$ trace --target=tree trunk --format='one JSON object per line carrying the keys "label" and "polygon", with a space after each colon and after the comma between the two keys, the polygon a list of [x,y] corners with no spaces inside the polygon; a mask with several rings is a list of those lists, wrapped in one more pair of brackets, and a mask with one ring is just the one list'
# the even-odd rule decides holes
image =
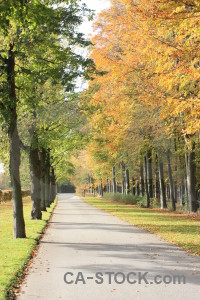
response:
{"label": "tree trunk", "polygon": [[160,199],[160,192],[159,177],[159,170],[158,161],[158,157],[156,154],[156,161],[155,176],[155,197],[156,199]]}
{"label": "tree trunk", "polygon": [[170,193],[170,197],[172,204],[172,208],[175,212],[176,208],[176,205],[174,196],[174,192],[173,181],[172,174],[171,163],[170,159],[171,153],[170,149],[167,150],[167,154],[168,170],[169,181]]}
{"label": "tree trunk", "polygon": [[198,204],[196,198],[196,173],[195,154],[195,144],[193,141],[191,151],[187,154],[186,155],[186,165],[187,183],[188,202],[189,211],[192,213],[192,212],[196,212],[198,208]]}
{"label": "tree trunk", "polygon": [[41,207],[41,185],[40,181],[41,177],[41,169],[40,165],[39,152],[38,148],[37,148],[33,146],[30,147],[29,160],[30,167],[31,187],[31,196],[32,204],[31,219],[35,219],[39,220],[42,218]]}
{"label": "tree trunk", "polygon": [[6,61],[7,65],[7,77],[9,100],[8,106],[10,103],[10,112],[8,128],[8,133],[10,145],[10,172],[11,182],[13,190],[13,234],[14,238],[25,238],[26,236],[25,229],[25,225],[23,211],[23,207],[21,187],[20,176],[20,171],[19,173],[21,155],[20,150],[20,143],[17,126],[17,115],[16,108],[17,102],[15,86],[15,58],[12,45],[10,45],[9,55]]}
{"label": "tree trunk", "polygon": [[132,177],[132,193],[135,197],[136,194],[135,181],[134,177]]}
{"label": "tree trunk", "polygon": [[50,177],[51,185],[50,183],[51,189],[51,195],[50,200],[51,198],[51,203],[54,202],[54,201],[56,197],[56,179],[54,169],[51,165],[51,173]]}
{"label": "tree trunk", "polygon": [[112,168],[113,184],[113,193],[116,193],[117,191],[116,181],[115,174],[115,167]]}
{"label": "tree trunk", "polygon": [[99,187],[99,195],[103,197],[103,189],[102,178],[100,181],[100,184],[98,185]]}
{"label": "tree trunk", "polygon": [[180,207],[184,206],[185,202],[185,189],[184,182],[182,179],[180,189]]}
{"label": "tree trunk", "polygon": [[108,194],[109,192],[109,181],[107,177],[106,191]]}
{"label": "tree trunk", "polygon": [[148,187],[149,197],[152,198],[153,198],[153,184],[152,169],[152,155],[151,150],[148,150],[147,153],[147,175]]}
{"label": "tree trunk", "polygon": [[140,188],[141,196],[144,196],[145,192],[144,179],[143,168],[143,164],[141,161],[140,166]]}
{"label": "tree trunk", "polygon": [[158,165],[159,169],[159,176],[160,192],[160,197],[161,209],[163,209],[167,208],[166,194],[166,190],[164,180],[164,176],[163,163],[161,162],[160,161]]}
{"label": "tree trunk", "polygon": [[125,176],[126,182],[126,190],[125,191],[126,195],[130,193],[130,184],[129,171],[130,170],[126,169],[126,178]]}
{"label": "tree trunk", "polygon": [[148,188],[148,183],[147,168],[147,158],[145,155],[144,162],[145,178],[145,184],[146,200],[146,207],[149,208],[150,206],[150,200]]}
{"label": "tree trunk", "polygon": [[111,193],[111,181],[109,179],[109,193]]}
{"label": "tree trunk", "polygon": [[95,197],[95,188],[93,184],[93,194]]}
{"label": "tree trunk", "polygon": [[178,201],[178,190],[177,181],[175,181],[174,186],[174,193],[175,203],[179,202]]}
{"label": "tree trunk", "polygon": [[90,192],[90,175],[88,173],[88,195]]}
{"label": "tree trunk", "polygon": [[46,211],[45,196],[45,161],[46,157],[45,150],[43,147],[40,153],[41,170],[41,209],[42,211]]}
{"label": "tree trunk", "polygon": [[140,185],[138,179],[136,182],[136,195],[139,196],[140,196]]}
{"label": "tree trunk", "polygon": [[122,179],[122,186],[121,193],[124,194],[125,194],[125,165],[123,161],[122,161],[121,165]]}
{"label": "tree trunk", "polygon": [[50,155],[48,151],[47,150],[46,154],[45,175],[45,203],[46,207],[50,207]]}

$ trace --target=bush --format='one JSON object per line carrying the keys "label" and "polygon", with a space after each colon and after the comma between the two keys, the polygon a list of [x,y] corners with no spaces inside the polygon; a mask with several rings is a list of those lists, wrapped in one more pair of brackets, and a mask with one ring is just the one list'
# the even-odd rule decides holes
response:
{"label": "bush", "polygon": [[119,193],[104,193],[104,198],[108,200],[111,200],[127,204],[134,205],[138,205],[138,203],[144,198],[137,196],[135,196],[131,194],[126,195]]}
{"label": "bush", "polygon": [[[142,196],[135,196],[131,194],[126,195],[119,193],[104,193],[104,197],[105,199],[115,201],[120,202],[125,204],[136,205],[142,208],[145,208],[146,206],[146,196],[140,197]],[[160,207],[160,200],[155,198],[151,198],[150,201],[150,207]]]}
{"label": "bush", "polygon": [[156,198],[151,198],[150,201],[150,207],[160,208],[160,200]]}
{"label": "bush", "polygon": [[103,197],[108,200],[119,201],[120,199],[120,193],[115,193],[117,194],[113,193],[104,193]]}
{"label": "bush", "polygon": [[12,191],[10,190],[0,190],[0,202],[5,202],[13,200],[12,199]]}
{"label": "bush", "polygon": [[136,197],[138,198],[137,202],[137,206],[142,207],[140,208],[145,208],[146,206],[146,196],[142,196],[144,197]]}
{"label": "bush", "polygon": [[[12,190],[0,190],[0,202],[7,202],[12,200]],[[25,197],[30,196],[31,193],[30,190],[23,190],[22,193],[22,197]]]}

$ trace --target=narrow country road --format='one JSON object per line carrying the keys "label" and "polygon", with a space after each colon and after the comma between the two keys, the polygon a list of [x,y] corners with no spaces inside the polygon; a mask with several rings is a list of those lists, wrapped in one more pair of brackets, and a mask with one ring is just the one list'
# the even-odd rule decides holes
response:
{"label": "narrow country road", "polygon": [[[46,299],[51,300],[63,299],[68,300],[130,300],[134,299],[147,300],[173,299],[178,300],[199,299],[200,291],[200,258],[191,255],[151,234],[141,230],[121,220],[82,202],[80,198],[72,194],[59,194],[58,203],[46,233],[41,241],[37,255],[33,261],[16,300]],[[172,280],[176,280],[175,275],[185,276],[186,284],[167,284]],[[155,275],[157,280],[160,284],[155,284]],[[105,274],[105,272],[114,272],[114,274]],[[72,272],[65,276],[64,282],[64,276],[68,272]],[[165,282],[160,283],[163,278]],[[65,283],[72,281],[73,283]]]}

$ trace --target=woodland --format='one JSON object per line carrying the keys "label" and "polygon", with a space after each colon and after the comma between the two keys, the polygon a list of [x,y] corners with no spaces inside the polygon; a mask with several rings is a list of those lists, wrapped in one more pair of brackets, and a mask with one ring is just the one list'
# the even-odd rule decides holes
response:
{"label": "woodland", "polygon": [[[92,40],[93,46],[90,57],[95,63],[97,70],[104,75],[94,77],[89,83],[89,88],[81,97],[82,109],[87,118],[88,131],[90,135],[89,142],[75,161],[78,167],[78,171],[75,175],[75,182],[80,184],[80,176],[82,172],[82,188],[85,192],[94,193],[96,189],[101,196],[106,191],[106,197],[110,199],[118,198],[131,203],[136,201],[138,196],[144,207],[150,207],[152,202],[158,207],[164,209],[168,208],[174,210],[185,207],[190,213],[196,213],[199,207],[200,193],[200,150],[199,146],[200,114],[200,9],[200,2],[195,0],[181,1],[148,1],[117,0],[111,1],[111,7],[99,15],[95,23],[96,33]],[[108,193],[118,193],[118,195],[108,195]],[[120,197],[119,193],[128,196]]]}
{"label": "woodland", "polygon": [[[105,195],[115,198],[120,196],[134,205],[138,198],[144,207],[150,207],[152,203],[163,209],[185,208],[187,212],[194,213],[198,211],[200,199],[200,0],[110,0],[110,7],[99,14],[94,23],[94,35],[91,40],[78,30],[84,18],[93,19],[93,12],[76,0],[66,1],[40,0],[0,1],[0,130],[1,147],[0,158],[4,165],[5,172],[9,173],[13,192],[13,234],[15,238],[26,238],[26,233],[23,212],[22,187],[31,188],[32,211],[31,218],[38,220],[56,196],[56,185],[70,180],[76,187],[77,193]],[[81,79],[89,84],[85,91],[77,87]]]}

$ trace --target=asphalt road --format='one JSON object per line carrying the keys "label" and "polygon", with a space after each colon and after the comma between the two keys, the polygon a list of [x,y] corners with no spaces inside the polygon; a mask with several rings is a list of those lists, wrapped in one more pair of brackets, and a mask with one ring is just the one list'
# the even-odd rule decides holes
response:
{"label": "asphalt road", "polygon": [[[41,242],[37,255],[33,260],[19,294],[16,300],[46,299],[51,300],[63,299],[78,300],[130,300],[134,299],[143,300],[170,300],[190,300],[200,299],[200,258],[193,256],[153,235],[128,224],[121,220],[82,202],[80,198],[72,194],[59,194],[59,199],[48,229]],[[186,283],[178,284],[177,274],[182,282],[185,278]]]}

